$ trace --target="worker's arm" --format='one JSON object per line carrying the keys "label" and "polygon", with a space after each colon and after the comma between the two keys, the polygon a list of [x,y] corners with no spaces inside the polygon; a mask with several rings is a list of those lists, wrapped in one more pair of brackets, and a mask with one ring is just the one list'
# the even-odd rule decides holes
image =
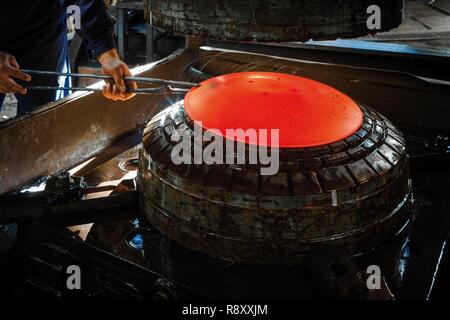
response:
{"label": "worker's arm", "polygon": [[27,74],[20,71],[20,67],[15,58],[15,57],[5,52],[0,52],[0,93],[15,93],[26,94],[27,90],[18,84],[14,79],[18,79],[29,82],[31,80],[31,76]]}
{"label": "worker's arm", "polygon": [[[120,58],[117,52],[113,35],[113,23],[111,18],[107,12],[103,0],[78,0],[75,4],[79,6],[81,13],[81,29],[76,31],[83,40],[89,50],[91,51],[101,64],[103,73],[114,78],[114,82],[108,82],[103,91],[104,96],[113,100],[127,100],[135,95],[127,91],[122,77],[131,75],[129,68]],[[136,88],[136,83],[128,83],[128,87],[132,89]]]}

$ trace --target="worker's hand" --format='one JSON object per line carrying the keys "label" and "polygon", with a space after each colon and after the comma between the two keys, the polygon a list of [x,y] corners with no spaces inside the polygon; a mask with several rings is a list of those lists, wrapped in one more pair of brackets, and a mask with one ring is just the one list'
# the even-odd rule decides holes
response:
{"label": "worker's hand", "polygon": [[129,89],[136,89],[138,85],[134,82],[128,82],[126,86],[123,77],[130,76],[132,75],[128,67],[120,58],[115,48],[104,53],[98,57],[98,59],[102,66],[102,70],[103,74],[114,78],[114,82],[110,81],[106,81],[106,85],[103,89],[103,95],[108,99],[125,101],[133,97],[136,94],[126,91]]}
{"label": "worker's hand", "polygon": [[19,79],[27,82],[31,81],[31,76],[27,74],[20,71],[20,68],[14,56],[11,55],[5,52],[0,52],[0,93],[15,93],[26,94],[27,90],[14,81],[13,78]]}

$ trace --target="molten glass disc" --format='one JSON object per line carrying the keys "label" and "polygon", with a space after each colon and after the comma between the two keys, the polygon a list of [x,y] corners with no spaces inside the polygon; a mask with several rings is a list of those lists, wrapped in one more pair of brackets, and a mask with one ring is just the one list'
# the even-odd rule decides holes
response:
{"label": "molten glass disc", "polygon": [[[227,129],[252,129],[260,133],[262,129],[270,130],[275,129],[279,129],[279,146],[283,148],[296,148],[317,146],[332,143],[343,139],[355,133],[362,126],[363,114],[358,105],[350,98],[332,87],[309,79],[287,74],[263,72],[244,72],[225,75],[209,79],[201,83],[199,87],[193,89],[186,95],[184,103],[185,109],[190,118],[201,125],[205,129],[214,129],[219,130],[222,136],[243,142],[254,143],[245,139],[243,140],[227,133]],[[270,132],[266,143],[259,133],[257,145],[272,145]]]}

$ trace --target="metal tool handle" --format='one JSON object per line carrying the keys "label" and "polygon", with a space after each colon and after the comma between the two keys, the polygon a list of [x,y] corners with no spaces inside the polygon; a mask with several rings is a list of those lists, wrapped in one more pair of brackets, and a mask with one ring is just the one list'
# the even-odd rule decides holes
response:
{"label": "metal tool handle", "polygon": [[[149,88],[127,89],[128,92],[139,94],[186,94],[191,88],[199,86],[199,84],[191,82],[177,81],[167,80],[154,78],[136,77],[124,77],[124,82],[136,82],[160,85],[159,87]],[[51,71],[23,69],[20,71],[30,74],[46,75],[67,76],[78,78],[89,78],[114,81],[112,77],[101,75],[73,73],[66,73]],[[102,91],[102,88],[78,87],[66,87],[44,86],[34,86],[25,86],[26,89],[31,90],[63,90],[86,91]]]}
{"label": "metal tool handle", "polygon": [[[135,77],[131,76],[122,78],[127,82],[135,82],[157,84],[171,86],[178,86],[190,88],[199,86],[199,84],[197,83],[181,81],[168,80],[155,78]],[[21,69],[22,72],[30,74],[49,75],[68,76],[78,78],[90,78],[115,81],[112,77],[101,75],[90,74],[70,73],[66,73],[51,71],[36,70],[26,69]]]}
{"label": "metal tool handle", "polygon": [[[127,92],[139,94],[163,94],[161,95],[168,94],[185,94],[191,89],[187,88],[173,88],[170,86],[165,86],[167,87],[148,88],[128,89]],[[65,87],[43,86],[24,86],[28,90],[62,90],[85,91],[101,91],[104,89],[100,88],[78,87]]]}

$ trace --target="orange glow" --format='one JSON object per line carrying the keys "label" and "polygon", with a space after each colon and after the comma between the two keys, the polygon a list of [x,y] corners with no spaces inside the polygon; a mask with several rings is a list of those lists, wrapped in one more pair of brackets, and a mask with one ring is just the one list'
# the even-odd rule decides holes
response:
{"label": "orange glow", "polygon": [[197,122],[201,121],[204,129],[218,129],[225,135],[226,129],[269,129],[280,129],[280,147],[287,148],[309,147],[332,143],[343,139],[351,135],[361,127],[363,119],[362,111],[352,99],[332,87],[309,79],[287,74],[263,72],[245,72],[225,75],[206,80],[198,87],[191,90],[185,97],[185,109],[190,118]]}

